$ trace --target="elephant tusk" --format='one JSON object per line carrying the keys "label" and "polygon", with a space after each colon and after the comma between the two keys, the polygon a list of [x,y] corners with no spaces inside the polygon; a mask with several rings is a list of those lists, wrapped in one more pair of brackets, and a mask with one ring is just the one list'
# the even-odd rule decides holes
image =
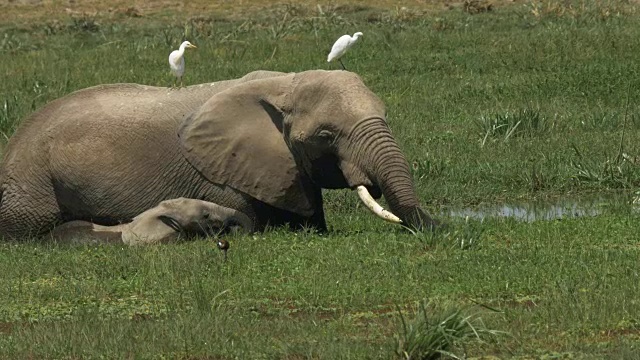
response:
{"label": "elephant tusk", "polygon": [[358,196],[364,204],[364,205],[376,215],[380,217],[384,220],[390,222],[399,224],[402,223],[401,219],[396,216],[392,213],[382,208],[372,197],[368,191],[365,186],[361,185],[357,187]]}

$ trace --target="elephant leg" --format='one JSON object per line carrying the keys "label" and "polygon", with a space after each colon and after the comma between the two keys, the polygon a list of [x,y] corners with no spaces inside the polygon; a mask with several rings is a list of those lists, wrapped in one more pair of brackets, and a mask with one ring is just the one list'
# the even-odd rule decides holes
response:
{"label": "elephant leg", "polygon": [[233,209],[247,216],[253,223],[253,227],[252,231],[263,231],[268,227],[274,227],[287,225],[292,229],[297,230],[310,227],[319,231],[326,231],[326,224],[323,207],[322,192],[321,188],[314,189],[313,194],[315,209],[314,214],[308,217],[305,217],[289,211],[277,208],[228,186],[223,186],[209,183],[198,191],[188,196],[194,198],[214,203],[218,205]]}
{"label": "elephant leg", "polygon": [[314,214],[310,216],[304,216],[285,210],[277,208],[259,201],[256,201],[253,205],[253,211],[256,215],[256,229],[263,230],[268,227],[287,226],[293,231],[310,228],[319,232],[326,232],[327,228],[323,207],[321,188],[314,191],[315,205]]}
{"label": "elephant leg", "polygon": [[5,188],[0,199],[0,233],[9,239],[18,240],[23,240],[30,237],[37,237],[50,231],[61,220],[60,209],[54,195],[53,189],[42,188],[32,182],[26,182],[22,185],[12,184],[5,184]]}
{"label": "elephant leg", "polygon": [[319,187],[318,189],[314,190],[314,200],[316,207],[315,212],[308,220],[306,226],[310,227],[318,231],[318,232],[323,233],[327,231],[327,227],[323,205],[322,191]]}

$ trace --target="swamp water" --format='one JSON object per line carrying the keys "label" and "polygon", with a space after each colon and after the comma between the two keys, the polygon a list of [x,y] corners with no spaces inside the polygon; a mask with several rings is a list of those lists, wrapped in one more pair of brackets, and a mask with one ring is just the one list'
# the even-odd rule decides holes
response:
{"label": "swamp water", "polygon": [[531,222],[536,221],[545,221],[568,218],[599,216],[608,208],[633,207],[635,211],[640,211],[640,204],[632,204],[638,195],[628,192],[618,193],[578,198],[574,197],[560,198],[544,201],[540,200],[527,202],[513,202],[497,204],[481,204],[477,206],[460,208],[451,207],[440,210],[440,215],[481,220],[489,218],[512,218],[519,221]]}

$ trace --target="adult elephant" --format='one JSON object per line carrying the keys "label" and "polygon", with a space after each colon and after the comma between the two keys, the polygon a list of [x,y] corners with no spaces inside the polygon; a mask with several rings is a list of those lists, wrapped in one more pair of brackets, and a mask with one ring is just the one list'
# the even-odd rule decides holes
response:
{"label": "adult elephant", "polygon": [[17,238],[45,233],[57,224],[81,219],[107,226],[127,221],[164,200],[182,197],[203,200],[240,211],[253,220],[256,231],[270,225],[312,226],[320,230],[326,229],[321,189],[357,188],[366,200],[367,191],[377,198],[384,194],[392,212],[408,227],[420,229],[433,227],[434,221],[420,208],[407,162],[385,122],[385,109],[381,100],[368,89],[357,75],[351,72],[315,70],[298,73],[253,72],[240,79],[193,86],[179,90],[130,84],[103,85],[81,90],[54,101],[24,120],[7,145],[1,170],[0,230],[4,235]]}

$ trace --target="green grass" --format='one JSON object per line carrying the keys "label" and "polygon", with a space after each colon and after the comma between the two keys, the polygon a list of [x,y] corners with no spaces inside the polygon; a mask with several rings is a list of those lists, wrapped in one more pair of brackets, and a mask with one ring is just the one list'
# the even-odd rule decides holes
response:
{"label": "green grass", "polygon": [[[399,308],[406,319],[421,317],[418,304],[427,299],[424,317],[430,319],[479,303],[501,312],[478,309],[486,328],[506,333],[487,343],[458,337],[451,353],[469,357],[532,358],[635,359],[640,351],[640,291],[638,279],[638,214],[625,205],[605,207],[601,216],[527,223],[506,219],[446,219],[451,226],[441,234],[412,234],[374,219],[349,191],[326,191],[326,209],[330,232],[326,235],[275,230],[253,236],[233,237],[227,263],[210,240],[144,248],[116,246],[66,246],[30,242],[0,244],[0,358],[95,358],[328,359],[395,358],[403,329]],[[287,71],[340,68],[325,61],[328,49],[338,35],[362,31],[365,35],[343,60],[387,105],[389,123],[411,165],[419,196],[427,209],[436,213],[447,207],[573,196],[637,189],[640,181],[639,161],[640,74],[636,60],[640,50],[640,16],[616,3],[574,0],[573,5],[545,2],[499,8],[472,16],[459,9],[428,15],[397,9],[386,12],[357,7],[319,13],[311,8],[281,7],[238,22],[205,15],[179,25],[164,19],[138,18],[117,22],[88,17],[24,26],[2,25],[0,74],[0,131],[8,138],[23,117],[51,100],[78,89],[102,83],[131,82],[165,86],[172,82],[165,59],[186,35],[199,49],[188,53],[186,82],[192,84],[237,77],[256,69]]]}
{"label": "green grass", "polygon": [[473,314],[467,316],[464,310],[458,309],[449,310],[435,316],[432,309],[427,309],[428,302],[420,304],[417,316],[412,320],[405,320],[405,316],[399,311],[402,325],[402,333],[396,337],[396,355],[407,360],[431,360],[440,359],[444,356],[456,358],[460,358],[463,354],[457,355],[451,351],[456,345],[462,342],[468,342],[468,339],[481,340],[485,338],[493,340],[493,338],[502,333],[487,329],[481,318]]}
{"label": "green grass", "polygon": [[0,337],[0,348],[9,357],[74,356],[120,358],[131,352],[144,356],[209,354],[243,358],[277,358],[298,354],[326,358],[389,358],[395,349],[394,335],[402,333],[396,307],[411,309],[418,300],[427,299],[441,307],[464,306],[478,302],[503,311],[500,315],[487,310],[482,317],[489,328],[509,332],[496,343],[469,344],[467,354],[497,354],[502,356],[566,352],[595,359],[610,354],[614,357],[632,349],[638,333],[637,269],[636,217],[628,213],[600,217],[530,224],[507,221],[485,221],[480,244],[463,250],[442,234],[440,239],[424,239],[392,229],[346,230],[323,237],[311,234],[276,231],[264,235],[233,238],[229,259],[226,264],[212,242],[203,241],[148,248],[126,248],[118,246],[79,247],[27,244],[3,244],[0,270],[4,275],[0,295],[0,313],[7,336]]}

